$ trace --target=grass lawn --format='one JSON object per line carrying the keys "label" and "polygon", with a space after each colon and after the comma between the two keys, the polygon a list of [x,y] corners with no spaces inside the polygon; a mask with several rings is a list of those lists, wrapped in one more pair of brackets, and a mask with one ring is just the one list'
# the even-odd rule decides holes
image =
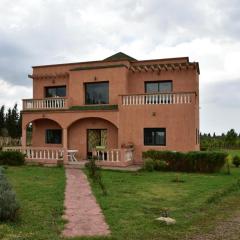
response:
{"label": "grass lawn", "polygon": [[[215,174],[187,174],[179,173],[178,176],[186,182],[180,183],[172,182],[177,173],[150,172],[133,172],[102,171],[103,179],[108,192],[108,196],[103,196],[98,186],[92,183],[94,193],[101,207],[112,232],[112,237],[104,239],[122,239],[127,240],[156,239],[160,240],[185,239],[185,236],[198,231],[199,227],[201,232],[206,231],[211,228],[216,220],[227,216],[237,209],[240,209],[239,203],[240,191],[230,191],[232,185],[235,184],[240,177],[240,169],[233,168],[230,176],[223,173]],[[63,226],[63,222],[61,216],[63,209],[63,197],[65,181],[64,170],[60,168],[54,168],[32,167],[27,166],[23,167],[9,167],[7,171],[8,178],[16,191],[22,207],[19,222],[15,223],[0,224],[0,239],[9,240],[22,239],[61,239],[59,235]],[[155,218],[159,217],[161,209],[168,208],[170,211],[170,216],[177,220],[177,224],[172,226],[166,226],[156,221]],[[206,203],[210,199],[220,200],[215,203]],[[76,239],[103,239],[105,238],[74,238]],[[224,196],[219,198],[216,192],[218,192]],[[228,188],[228,192],[223,190]]]}
{"label": "grass lawn", "polygon": [[21,205],[21,209],[19,219],[16,223],[0,223],[0,239],[9,240],[36,240],[51,239],[53,240],[58,239],[64,224],[61,218],[63,210],[63,205],[65,182],[64,168],[50,168],[23,166],[21,167],[8,167],[6,174],[14,189]]}

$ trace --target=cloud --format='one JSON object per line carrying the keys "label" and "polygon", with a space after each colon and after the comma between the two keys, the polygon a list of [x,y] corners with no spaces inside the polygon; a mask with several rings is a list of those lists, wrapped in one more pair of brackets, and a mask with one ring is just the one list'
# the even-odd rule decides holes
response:
{"label": "cloud", "polygon": [[4,104],[6,108],[12,107],[11,108],[17,103],[18,105],[18,109],[21,109],[22,105],[21,99],[27,98],[31,98],[32,92],[32,88],[18,85],[14,85],[5,81],[1,79],[0,80],[0,106]]}
{"label": "cloud", "polygon": [[[201,104],[211,103],[212,99],[210,95],[214,95],[217,99],[215,107],[221,109],[222,105],[217,94],[207,90],[211,82],[215,86],[223,86],[219,83],[228,83],[239,79],[238,64],[238,59],[240,52],[240,6],[237,0],[204,0],[200,1],[184,0],[173,0],[169,1],[157,0],[124,0],[120,1],[108,0],[94,0],[90,1],[84,0],[11,0],[0,0],[1,13],[0,18],[0,80],[0,86],[2,90],[3,81],[12,87],[21,86],[31,89],[31,83],[26,75],[31,72],[31,65],[37,65],[102,59],[121,50],[138,59],[146,59],[185,56],[189,56],[192,61],[199,61],[201,72],[200,78]],[[212,111],[203,109],[202,120],[203,131],[211,129],[209,124],[204,116],[211,117]],[[13,101],[11,95],[7,95],[6,100],[2,99],[3,103]],[[227,101],[226,111],[233,106]],[[236,103],[234,107],[237,113],[240,103]],[[229,129],[232,123],[228,121]],[[238,89],[231,89],[235,93]],[[17,99],[22,96],[16,95]]]}

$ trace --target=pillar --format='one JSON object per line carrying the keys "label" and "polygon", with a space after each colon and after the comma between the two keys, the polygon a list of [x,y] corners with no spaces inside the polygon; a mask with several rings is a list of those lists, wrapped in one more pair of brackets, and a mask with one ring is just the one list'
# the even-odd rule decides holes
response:
{"label": "pillar", "polygon": [[25,126],[22,126],[22,135],[21,144],[23,148],[25,148],[27,144],[26,145],[27,141],[26,136],[26,132],[27,130]]}
{"label": "pillar", "polygon": [[63,155],[64,164],[68,164],[68,158],[67,154],[68,146],[68,130],[67,128],[63,128],[63,142],[64,156]]}

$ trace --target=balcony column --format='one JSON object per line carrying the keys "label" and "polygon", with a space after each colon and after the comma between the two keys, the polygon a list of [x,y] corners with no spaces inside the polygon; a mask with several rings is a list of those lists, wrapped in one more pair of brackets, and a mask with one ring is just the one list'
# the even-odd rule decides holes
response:
{"label": "balcony column", "polygon": [[27,142],[26,136],[26,132],[27,130],[25,126],[23,126],[22,129],[22,135],[21,142],[22,148],[26,148]]}
{"label": "balcony column", "polygon": [[67,154],[68,146],[68,130],[67,128],[63,128],[63,144],[64,154],[63,156],[64,164],[68,164],[68,158]]}

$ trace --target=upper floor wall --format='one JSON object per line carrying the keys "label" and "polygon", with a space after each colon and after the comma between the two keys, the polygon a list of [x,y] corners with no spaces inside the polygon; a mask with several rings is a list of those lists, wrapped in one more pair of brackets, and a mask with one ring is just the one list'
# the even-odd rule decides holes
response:
{"label": "upper floor wall", "polygon": [[118,104],[119,95],[144,94],[146,90],[146,82],[163,81],[172,81],[172,87],[171,91],[179,93],[188,92],[195,92],[198,97],[199,83],[198,79],[199,71],[198,63],[193,63],[189,62],[188,58],[179,58],[152,60],[142,61],[138,61],[126,55],[117,59],[117,54],[107,59],[102,61],[100,61],[66,64],[39,66],[33,67],[33,74],[29,77],[33,78],[33,99],[42,99],[46,97],[46,87],[66,86],[66,97],[69,101],[69,105],[73,106],[86,104],[86,96],[85,92],[86,84],[89,83],[108,82],[109,90],[109,104]]}

